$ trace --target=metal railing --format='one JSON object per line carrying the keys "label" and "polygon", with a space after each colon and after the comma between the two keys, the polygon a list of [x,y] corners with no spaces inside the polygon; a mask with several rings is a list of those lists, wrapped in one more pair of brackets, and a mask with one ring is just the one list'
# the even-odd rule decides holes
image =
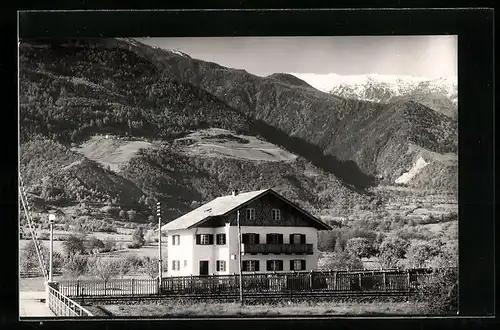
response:
{"label": "metal railing", "polygon": [[57,288],[50,285],[48,287],[48,304],[49,308],[56,316],[77,317],[82,317],[93,316],[91,312],[86,309],[63,294],[57,290]]}

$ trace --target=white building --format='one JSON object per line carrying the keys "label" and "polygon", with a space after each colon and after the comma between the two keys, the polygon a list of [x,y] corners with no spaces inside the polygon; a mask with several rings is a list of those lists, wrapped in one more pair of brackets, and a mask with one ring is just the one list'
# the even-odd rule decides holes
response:
{"label": "white building", "polygon": [[318,257],[317,242],[317,231],[331,229],[329,226],[270,189],[238,194],[236,190],[230,195],[217,198],[163,226],[161,231],[168,231],[168,276],[206,275],[213,274],[220,275],[238,273],[238,236],[237,217],[239,213],[242,238],[241,252],[242,268],[243,272],[308,271],[316,269]]}

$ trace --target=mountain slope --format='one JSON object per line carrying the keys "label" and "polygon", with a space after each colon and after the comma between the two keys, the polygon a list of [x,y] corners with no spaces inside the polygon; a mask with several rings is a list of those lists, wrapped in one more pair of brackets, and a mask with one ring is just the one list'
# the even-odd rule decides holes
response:
{"label": "mountain slope", "polygon": [[22,42],[20,48],[20,69],[21,139],[28,139],[31,135],[39,133],[65,142],[72,141],[81,141],[96,132],[107,133],[125,132],[129,135],[165,138],[174,137],[186,130],[207,127],[227,128],[237,131],[248,132],[249,122],[246,117],[231,108],[210,94],[191,85],[172,80],[150,63],[143,60],[133,53],[118,47],[110,47],[105,43],[89,41],[87,43],[61,42],[46,45],[39,42]]}
{"label": "mountain slope", "polygon": [[[276,144],[283,145],[291,138],[304,145],[303,149],[294,151],[310,160],[319,159],[324,164],[314,163],[318,166],[333,173],[348,183],[364,188],[375,183],[373,179],[359,179],[364,176],[379,177],[392,182],[419,157],[409,150],[409,141],[434,152],[456,152],[457,136],[457,126],[454,120],[413,101],[403,100],[386,104],[355,100],[348,100],[309,88],[298,88],[288,84],[284,84],[268,77],[263,78],[252,75],[243,70],[225,68],[216,64],[197,60],[137,43],[128,43],[124,40],[120,47],[125,47],[151,62],[170,76],[197,86],[215,95],[229,105],[262,124],[270,131],[274,129],[273,134],[267,134],[266,139],[270,139],[274,136],[282,136],[283,139],[269,140]],[[261,127],[254,129],[260,131]]]}
{"label": "mountain slope", "polygon": [[[202,202],[230,191],[231,187],[247,190],[263,187],[273,187],[286,196],[312,210],[331,209],[334,214],[348,212],[350,203],[367,199],[366,194],[360,194],[332,174],[317,168],[307,160],[263,138],[250,135],[261,132],[254,128],[262,126],[208,92],[189,83],[180,81],[130,50],[119,40],[95,40],[83,42],[68,41],[48,43],[23,41],[20,48],[21,68],[20,72],[21,98],[20,126],[21,136],[21,173],[29,178],[27,183],[29,190],[49,203],[61,207],[92,207],[98,216],[102,206],[138,211],[137,218],[145,219],[152,211],[143,203],[148,196],[161,200],[170,219],[190,210],[193,202]],[[207,127],[219,132],[191,146],[190,141],[204,134]],[[271,127],[267,132],[271,137],[276,129]],[[287,90],[289,83],[277,82]],[[321,92],[305,88],[313,95]],[[337,196],[346,196],[342,201]]]}

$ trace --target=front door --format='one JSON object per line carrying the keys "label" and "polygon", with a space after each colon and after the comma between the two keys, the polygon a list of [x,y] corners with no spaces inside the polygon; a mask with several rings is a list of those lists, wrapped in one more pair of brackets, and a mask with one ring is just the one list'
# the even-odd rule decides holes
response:
{"label": "front door", "polygon": [[199,275],[208,275],[209,273],[209,261],[208,261],[202,260],[204,261],[200,261],[199,271]]}

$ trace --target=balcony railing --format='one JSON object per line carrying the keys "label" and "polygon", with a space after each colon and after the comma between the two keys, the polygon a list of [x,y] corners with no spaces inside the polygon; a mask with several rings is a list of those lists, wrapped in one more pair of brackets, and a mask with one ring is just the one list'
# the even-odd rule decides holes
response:
{"label": "balcony railing", "polygon": [[313,254],[313,244],[242,244],[242,253],[247,254],[308,254]]}

